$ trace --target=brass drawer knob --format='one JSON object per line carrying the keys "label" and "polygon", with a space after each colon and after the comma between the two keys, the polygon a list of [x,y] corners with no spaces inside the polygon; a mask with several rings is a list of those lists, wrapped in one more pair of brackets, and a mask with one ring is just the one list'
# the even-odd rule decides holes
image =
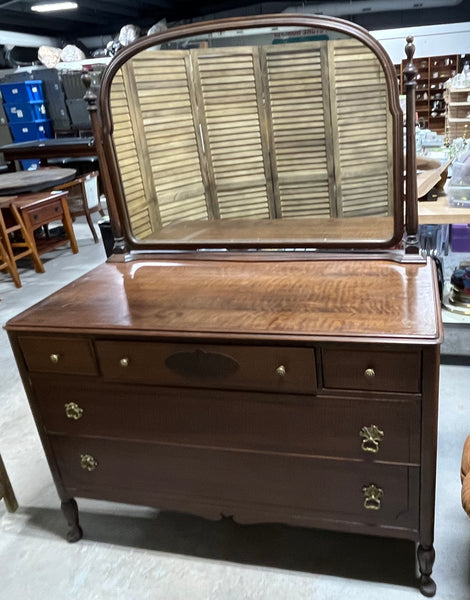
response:
{"label": "brass drawer knob", "polygon": [[121,367],[126,368],[129,366],[129,359],[126,357],[122,358],[121,358],[119,362]]}
{"label": "brass drawer knob", "polygon": [[95,470],[98,465],[98,463],[92,455],[88,454],[82,454],[81,457],[81,468],[90,472]]}
{"label": "brass drawer knob", "polygon": [[283,365],[281,365],[276,368],[276,372],[280,377],[284,377],[286,375],[287,371],[285,366]]}
{"label": "brass drawer knob", "polygon": [[363,426],[359,433],[362,440],[361,446],[363,451],[368,452],[375,453],[379,453],[379,443],[383,440],[384,436],[384,432],[375,425],[371,424],[370,426]]}
{"label": "brass drawer knob", "polygon": [[80,419],[83,415],[83,410],[77,403],[73,402],[69,402],[64,405],[65,407],[65,413],[67,417],[67,418],[71,419],[76,420]]}
{"label": "brass drawer knob", "polygon": [[50,360],[53,364],[57,364],[59,362],[60,356],[59,354],[54,353],[49,356]]}
{"label": "brass drawer knob", "polygon": [[364,373],[365,377],[368,378],[372,378],[376,376],[374,369],[370,368],[367,368]]}
{"label": "brass drawer knob", "polygon": [[364,508],[371,510],[379,510],[381,507],[381,501],[384,494],[383,490],[374,484],[366,485],[362,489],[364,496]]}

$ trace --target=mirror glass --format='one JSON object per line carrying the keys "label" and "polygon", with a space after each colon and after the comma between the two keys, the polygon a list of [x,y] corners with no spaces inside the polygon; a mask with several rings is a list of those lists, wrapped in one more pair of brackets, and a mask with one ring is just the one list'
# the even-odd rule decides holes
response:
{"label": "mirror glass", "polygon": [[117,164],[132,237],[140,243],[185,244],[212,247],[241,244],[266,247],[313,246],[318,243],[345,244],[364,241],[382,243],[392,238],[394,227],[394,180],[392,120],[384,71],[374,52],[359,40],[331,30],[267,27],[263,28],[216,32],[172,41],[140,51],[118,68],[110,86],[110,111]]}

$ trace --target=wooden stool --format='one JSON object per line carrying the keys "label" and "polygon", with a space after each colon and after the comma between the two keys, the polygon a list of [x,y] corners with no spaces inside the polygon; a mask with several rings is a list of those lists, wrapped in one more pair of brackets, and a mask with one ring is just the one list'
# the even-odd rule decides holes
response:
{"label": "wooden stool", "polygon": [[8,512],[14,512],[18,509],[18,504],[12,487],[1,456],[0,454],[0,500],[3,499],[5,503]]}
{"label": "wooden stool", "polygon": [[[33,262],[36,272],[41,273],[46,272],[39,256],[34,240],[34,236],[30,234],[17,210],[12,207],[11,202],[19,196],[13,196],[0,198],[0,240],[5,250],[5,254],[7,261],[4,256],[2,261],[14,265],[13,272],[11,268],[10,271],[17,287],[21,287],[19,276],[17,272],[16,263],[19,259],[30,256]],[[14,270],[18,276],[18,283],[15,281]]]}
{"label": "wooden stool", "polygon": [[56,186],[55,190],[67,190],[69,193],[67,200],[70,214],[73,221],[76,216],[85,216],[93,236],[95,243],[98,243],[99,239],[96,233],[91,216],[92,213],[98,211],[103,218],[105,214],[99,197],[97,179],[99,174],[98,170],[81,175],[72,181]]}
{"label": "wooden stool", "polygon": [[21,288],[21,283],[18,271],[16,265],[15,261],[11,261],[8,253],[5,247],[0,238],[0,270],[7,270],[10,274],[17,288]]}
{"label": "wooden stool", "polygon": [[[11,211],[22,219],[24,223],[25,229],[36,245],[38,254],[42,254],[57,246],[70,241],[72,250],[74,254],[78,253],[78,248],[68,207],[66,191],[52,191],[32,194],[27,194],[19,195],[10,200]],[[61,220],[64,230],[64,236],[59,238],[53,238],[48,235],[42,239],[35,239],[34,235],[34,231],[54,221]]]}

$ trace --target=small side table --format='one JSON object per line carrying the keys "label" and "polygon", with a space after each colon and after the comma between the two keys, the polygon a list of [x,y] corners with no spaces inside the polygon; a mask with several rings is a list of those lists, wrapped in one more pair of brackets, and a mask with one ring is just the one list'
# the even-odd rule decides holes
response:
{"label": "small side table", "polygon": [[78,247],[67,202],[67,191],[53,191],[33,194],[25,194],[10,198],[10,204],[12,212],[18,211],[30,236],[34,239],[34,231],[37,229],[54,221],[60,220],[63,226],[65,235],[62,237],[53,237],[47,236],[42,239],[35,239],[36,246],[39,254],[40,255],[59,245],[63,244],[70,240],[72,250],[74,254],[78,253]]}

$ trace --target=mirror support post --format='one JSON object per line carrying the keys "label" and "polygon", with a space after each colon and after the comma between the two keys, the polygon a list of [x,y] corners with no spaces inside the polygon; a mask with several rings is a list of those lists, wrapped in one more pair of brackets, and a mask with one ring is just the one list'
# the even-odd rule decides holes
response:
{"label": "mirror support post", "polygon": [[415,50],[413,35],[406,38],[407,43],[405,47],[405,51],[408,61],[403,71],[405,79],[406,107],[406,206],[405,232],[406,236],[405,247],[406,254],[419,254],[418,226],[417,185],[416,160],[416,140],[415,121],[416,103],[415,99],[417,70],[413,63],[413,57]]}
{"label": "mirror support post", "polygon": [[91,88],[91,74],[87,71],[83,71],[81,78],[86,88],[84,99],[87,103],[91,121],[96,151],[98,156],[100,174],[106,194],[106,201],[110,219],[111,228],[115,242],[114,245],[113,253],[126,253],[128,249],[123,236],[120,220],[113,200],[111,181],[106,166],[107,162],[103,150],[103,142],[101,130],[101,125],[98,113],[97,100],[97,96]]}

